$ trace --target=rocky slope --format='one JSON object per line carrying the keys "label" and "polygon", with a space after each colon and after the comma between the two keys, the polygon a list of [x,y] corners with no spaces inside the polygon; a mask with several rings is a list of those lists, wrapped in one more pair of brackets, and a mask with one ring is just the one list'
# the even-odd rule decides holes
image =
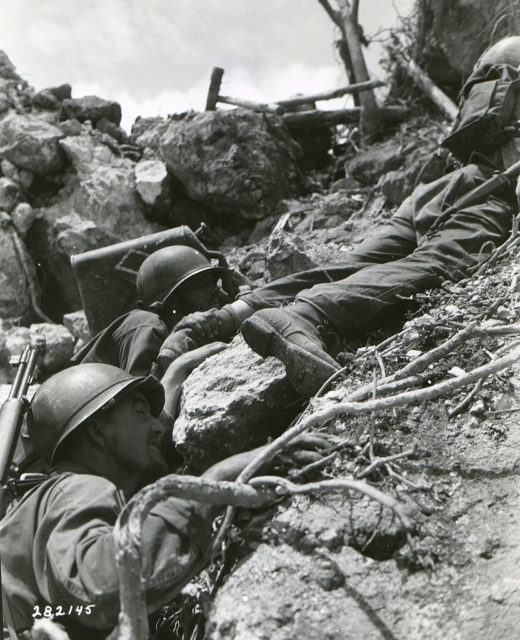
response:
{"label": "rocky slope", "polygon": [[[264,117],[241,110],[137,120],[130,137],[119,127],[120,109],[115,103],[94,97],[72,98],[68,85],[36,92],[19,77],[6,55],[0,55],[0,271],[4,282],[0,294],[0,383],[12,378],[8,358],[18,355],[34,333],[46,333],[48,348],[41,377],[66,366],[73,352],[89,335],[69,261],[72,254],[176,225],[209,223],[215,245],[227,253],[230,263],[257,284],[319,263],[337,261],[368,233],[375,233],[418,182],[431,181],[454,166],[437,144],[447,124],[429,115],[417,116],[386,133],[384,139],[360,153],[348,142],[323,173],[302,174],[301,153],[275,116]],[[286,498],[264,512],[239,512],[230,538],[224,569],[211,599],[205,589],[191,589],[206,615],[206,637],[213,640],[397,639],[463,639],[513,638],[520,623],[520,583],[515,572],[520,553],[518,540],[519,406],[520,365],[487,377],[468,399],[471,386],[455,390],[441,399],[401,406],[380,413],[336,418],[321,427],[340,441],[336,453],[321,470],[303,473],[297,482],[346,477],[361,478],[403,503],[415,526],[408,532],[388,508],[354,492]],[[280,433],[306,406],[289,386],[280,362],[258,358],[238,336],[229,349],[210,358],[187,381],[173,437],[192,469],[200,469],[221,456],[252,446]],[[478,326],[509,325],[519,319],[517,244],[511,251],[468,281],[422,295],[369,333],[368,344],[385,343],[378,351],[350,341],[341,357],[349,375],[326,393],[319,406],[337,403],[362,386],[413,361],[475,321]],[[472,335],[426,369],[422,385],[427,387],[489,362],[497,351],[514,342],[514,336]],[[439,28],[443,17],[432,3],[422,3],[433,17],[427,28]],[[374,467],[374,459],[397,456]],[[160,638],[176,637],[165,627]]]}

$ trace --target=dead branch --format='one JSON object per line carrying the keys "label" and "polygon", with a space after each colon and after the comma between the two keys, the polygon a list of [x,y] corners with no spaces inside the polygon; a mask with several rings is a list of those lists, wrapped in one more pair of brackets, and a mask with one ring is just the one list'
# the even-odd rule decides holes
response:
{"label": "dead branch", "polygon": [[331,19],[340,29],[343,33],[343,25],[341,19],[341,15],[338,11],[333,9],[328,1],[329,0],[317,0],[322,6],[325,10]]}
{"label": "dead branch", "polygon": [[251,479],[250,484],[256,487],[265,485],[270,486],[276,486],[278,495],[293,495],[305,493],[323,493],[333,491],[337,491],[354,490],[367,496],[383,505],[388,507],[394,511],[401,521],[404,527],[409,530],[413,527],[412,522],[404,510],[403,506],[398,501],[366,483],[358,480],[342,478],[326,480],[300,485],[295,484],[284,478],[273,476],[260,476]]}
{"label": "dead branch", "polygon": [[415,452],[414,448],[397,454],[379,458],[375,458],[370,464],[370,465],[360,472],[357,476],[358,480],[366,477],[382,466],[386,465],[388,463],[402,458],[412,456]]}
{"label": "dead branch", "polygon": [[371,81],[362,82],[348,85],[348,86],[331,91],[319,93],[307,96],[301,96],[277,101],[277,104],[285,108],[288,108],[316,101],[327,100],[338,98],[348,94],[357,93],[379,87],[383,86],[386,84],[379,80],[369,80]]}
{"label": "dead branch", "polygon": [[448,119],[453,120],[458,113],[458,109],[454,102],[438,87],[433,82],[429,76],[416,64],[414,60],[406,58],[404,55],[400,55],[399,60],[401,64],[410,76],[418,88],[420,88],[423,92],[441,111]]}
{"label": "dead branch", "polygon": [[[353,107],[353,108],[337,110],[313,110],[284,114],[282,117],[286,125],[291,128],[311,128],[327,126],[331,126],[339,124],[359,124],[363,109],[359,107]],[[399,106],[390,106],[379,109],[382,122],[388,124],[395,124],[402,121],[407,116],[407,108]]]}
{"label": "dead branch", "polygon": [[498,371],[509,367],[520,359],[520,347],[516,347],[510,354],[497,359],[468,373],[462,375],[426,388],[404,392],[400,394],[361,402],[342,402],[332,405],[328,401],[323,408],[303,418],[274,441],[267,447],[242,471],[237,480],[245,483],[264,465],[271,461],[277,453],[298,435],[315,426],[321,426],[333,418],[342,415],[359,415],[367,412],[378,411],[398,406],[403,406],[411,404],[419,404],[427,400],[432,400],[446,395],[450,395],[457,389],[467,385]]}
{"label": "dead branch", "polygon": [[223,103],[249,109],[258,112],[280,114],[284,112],[284,108],[275,104],[259,103],[248,100],[226,96],[219,95],[217,102]]}

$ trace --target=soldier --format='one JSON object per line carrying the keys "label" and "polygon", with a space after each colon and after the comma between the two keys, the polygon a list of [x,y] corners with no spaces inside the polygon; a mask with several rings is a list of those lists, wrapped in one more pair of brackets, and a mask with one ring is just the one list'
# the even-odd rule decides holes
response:
{"label": "soldier", "polygon": [[[168,471],[165,436],[167,430],[160,418],[165,398],[163,387],[154,377],[135,377],[112,365],[90,363],[71,367],[58,373],[43,383],[33,398],[28,418],[29,435],[39,455],[52,468],[49,477],[22,497],[7,514],[0,525],[0,552],[2,560],[2,586],[7,607],[5,619],[21,640],[29,639],[33,618],[51,612],[75,640],[105,638],[117,622],[119,601],[113,530],[117,517],[130,497],[140,488]],[[148,611],[153,613],[170,598],[175,587],[208,548],[215,507],[170,497],[153,508],[145,520],[141,541],[143,561],[147,568],[146,589]],[[254,450],[223,460],[204,472],[203,477],[214,480],[233,480],[260,450]],[[326,440],[314,437],[300,442],[297,447],[303,449],[326,444]],[[166,410],[170,400],[166,394]]]}
{"label": "soldier", "polygon": [[[364,330],[384,311],[422,290],[438,287],[444,280],[455,281],[465,277],[498,246],[507,238],[517,206],[514,186],[507,183],[479,204],[443,215],[459,198],[491,177],[496,170],[508,168],[520,159],[520,146],[516,139],[505,136],[505,131],[520,121],[520,100],[516,91],[520,53],[520,35],[500,41],[483,54],[465,88],[466,107],[473,104],[471,99],[482,87],[479,83],[491,77],[489,84],[494,92],[499,73],[510,74],[516,81],[503,84],[515,99],[497,136],[490,135],[486,156],[474,154],[467,165],[429,184],[418,186],[399,208],[386,228],[376,236],[365,240],[340,263],[288,276],[242,296],[232,305],[186,316],[161,347],[175,357],[188,343],[199,345],[214,339],[227,340],[238,317],[246,321],[240,326],[243,336],[252,349],[263,356],[275,356],[283,362],[288,376],[294,387],[304,395],[311,395],[340,367],[329,353],[332,344]],[[261,309],[265,307],[278,307],[292,298],[295,302],[290,307]],[[478,135],[471,140],[478,149]]]}
{"label": "soldier", "polygon": [[218,285],[218,278],[223,268],[215,266],[198,251],[190,247],[179,245],[162,248],[145,259],[139,270],[137,278],[137,291],[141,307],[119,317],[81,349],[73,358],[73,364],[96,362],[111,364],[137,376],[149,374],[152,370],[159,378],[168,366],[159,367],[156,362],[160,347],[178,321],[188,313],[206,310],[226,303],[230,299]]}

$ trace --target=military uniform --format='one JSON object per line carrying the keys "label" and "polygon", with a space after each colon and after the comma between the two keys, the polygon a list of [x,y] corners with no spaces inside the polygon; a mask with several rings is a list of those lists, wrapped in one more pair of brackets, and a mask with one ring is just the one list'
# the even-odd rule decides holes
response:
{"label": "military uniform", "polygon": [[379,313],[399,302],[403,296],[409,296],[426,289],[436,287],[444,280],[458,280],[464,277],[507,238],[517,206],[514,188],[505,187],[482,203],[456,212],[435,228],[444,211],[469,190],[483,182],[493,174],[493,168],[485,161],[478,164],[471,164],[428,184],[418,186],[410,197],[405,200],[391,219],[390,223],[375,236],[364,241],[341,262],[290,275],[242,296],[242,300],[256,310],[281,305],[292,299],[308,303],[330,322],[339,334],[347,336],[370,325]]}
{"label": "military uniform", "polygon": [[[16,632],[24,638],[33,624],[35,612],[45,613],[45,606],[52,605],[55,621],[65,626],[74,640],[97,640],[105,637],[116,624],[119,608],[118,578],[115,561],[113,526],[125,503],[122,493],[108,480],[71,465],[57,465],[49,479],[27,493],[6,516],[0,527],[0,552],[2,560],[2,586],[9,605],[9,613]],[[210,542],[209,523],[197,514],[196,504],[172,497],[154,507],[145,520],[142,539],[143,557],[145,561],[147,604],[150,612],[156,610],[166,601],[178,582],[189,570]]]}

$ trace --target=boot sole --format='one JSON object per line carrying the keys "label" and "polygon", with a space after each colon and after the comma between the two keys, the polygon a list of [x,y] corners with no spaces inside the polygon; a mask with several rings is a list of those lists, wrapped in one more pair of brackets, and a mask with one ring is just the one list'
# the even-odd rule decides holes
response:
{"label": "boot sole", "polygon": [[301,394],[305,396],[312,396],[318,391],[325,381],[339,369],[339,365],[334,366],[330,363],[324,360],[284,338],[272,325],[261,318],[252,317],[242,323],[241,332],[248,345],[257,353],[264,358],[272,356],[282,361],[285,366],[287,376],[293,387]]}

